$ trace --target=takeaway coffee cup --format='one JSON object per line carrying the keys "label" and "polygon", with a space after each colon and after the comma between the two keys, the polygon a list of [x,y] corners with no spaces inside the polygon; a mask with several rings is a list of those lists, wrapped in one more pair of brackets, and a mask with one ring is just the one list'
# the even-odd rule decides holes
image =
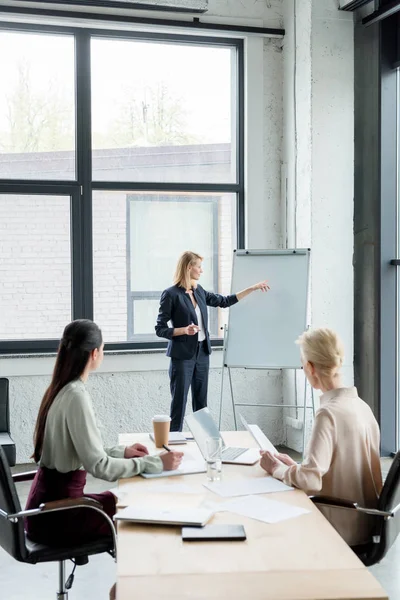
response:
{"label": "takeaway coffee cup", "polygon": [[167,415],[157,415],[152,418],[154,435],[155,444],[157,448],[162,448],[164,444],[167,445],[169,437],[170,425],[171,418]]}

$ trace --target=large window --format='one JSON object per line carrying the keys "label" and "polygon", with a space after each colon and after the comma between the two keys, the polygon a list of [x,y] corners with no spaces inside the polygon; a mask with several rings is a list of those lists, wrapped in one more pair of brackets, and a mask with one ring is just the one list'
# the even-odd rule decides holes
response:
{"label": "large window", "polygon": [[[181,252],[189,248],[204,256],[203,285],[210,291],[229,294],[232,251],[243,244],[243,92],[242,45],[240,41],[155,34],[121,34],[117,32],[45,28],[29,31],[0,28],[0,53],[9,59],[0,63],[0,266],[3,282],[0,294],[0,352],[55,349],[64,326],[71,318],[92,318],[101,325],[108,348],[155,347],[163,343],[153,333],[161,291],[172,283],[176,261]],[[217,344],[227,316],[226,311],[210,311],[210,333]]]}

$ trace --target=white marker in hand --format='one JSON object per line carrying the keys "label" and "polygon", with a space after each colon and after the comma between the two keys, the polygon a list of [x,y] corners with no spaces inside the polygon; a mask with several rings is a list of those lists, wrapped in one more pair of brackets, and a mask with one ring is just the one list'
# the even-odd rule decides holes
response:
{"label": "white marker in hand", "polygon": [[189,335],[195,335],[200,329],[199,327],[192,322],[191,322],[189,326],[188,325],[189,332],[188,330]]}

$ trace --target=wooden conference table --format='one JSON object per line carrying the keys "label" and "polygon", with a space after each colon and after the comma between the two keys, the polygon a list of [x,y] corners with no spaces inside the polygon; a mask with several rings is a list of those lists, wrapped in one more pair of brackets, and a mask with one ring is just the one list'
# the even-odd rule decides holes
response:
{"label": "wooden conference table", "polygon": [[[243,542],[181,542],[181,528],[118,523],[117,600],[215,600],[388,600],[387,594],[328,522],[301,490],[270,494],[266,497],[309,509],[310,513],[275,524],[268,524],[228,512],[216,513],[209,523],[243,523],[248,539]],[[121,503],[161,507],[184,506],[196,507],[203,501],[222,502],[226,500],[202,487],[206,473],[191,475],[151,479],[137,477],[119,482],[120,489],[129,484]],[[266,477],[265,473],[258,464],[253,467],[223,464],[223,481],[247,477]],[[248,432],[230,432],[222,434],[227,444],[254,448],[255,443]],[[180,494],[151,491],[156,487],[179,483],[194,487],[198,494]],[[125,434],[120,436],[120,443],[127,445],[138,442],[146,444],[152,454],[154,446],[147,434]],[[173,447],[195,456],[199,451],[194,441],[187,444]]]}

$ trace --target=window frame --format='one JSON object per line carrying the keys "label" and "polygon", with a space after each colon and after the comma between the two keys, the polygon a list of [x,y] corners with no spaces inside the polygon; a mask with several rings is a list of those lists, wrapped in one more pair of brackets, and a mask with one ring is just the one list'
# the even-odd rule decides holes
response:
{"label": "window frame", "polygon": [[[4,31],[64,35],[73,35],[75,39],[75,118],[76,134],[75,157],[76,164],[75,180],[26,180],[0,179],[0,195],[4,193],[65,195],[67,190],[72,199],[71,218],[72,319],[85,318],[94,319],[93,282],[93,224],[92,220],[93,202],[92,191],[122,190],[134,194],[142,191],[158,193],[163,192],[232,193],[236,195],[236,236],[238,248],[244,248],[245,236],[245,174],[244,153],[245,137],[244,110],[244,40],[239,38],[228,38],[186,34],[110,30],[81,27],[42,25],[2,22],[0,26],[0,33]],[[140,182],[97,181],[92,179],[91,85],[86,84],[90,82],[91,42],[92,37],[111,39],[133,39],[208,46],[233,47],[236,51],[236,182],[223,184],[202,183]],[[58,340],[0,340],[0,355],[55,352],[58,346]],[[127,341],[106,343],[105,350],[135,350],[164,349],[168,341],[138,342]],[[223,339],[213,339],[212,346],[223,346]]]}
{"label": "window frame", "polygon": [[380,134],[380,206],[379,291],[379,352],[380,356],[379,373],[379,384],[380,398],[378,415],[381,431],[381,452],[384,456],[396,453],[400,447],[400,336],[400,263],[400,214],[399,210],[400,194],[400,72],[398,68],[398,50],[397,43],[400,38],[400,18],[387,18],[379,24],[380,42],[380,112],[379,116]]}
{"label": "window frame", "polygon": [[[91,7],[108,8],[114,9],[131,10],[161,11],[168,10],[168,12],[179,13],[189,13],[202,14],[206,12],[206,9],[191,7],[188,8],[175,6],[170,6],[166,9],[165,7],[155,5],[150,2],[146,3],[138,3],[133,0],[131,0],[131,4],[117,0],[38,0],[44,4],[55,4],[60,10],[65,9],[63,5],[72,5],[76,6],[76,10],[83,9],[87,9]],[[29,2],[34,2],[37,0],[25,0]]]}

